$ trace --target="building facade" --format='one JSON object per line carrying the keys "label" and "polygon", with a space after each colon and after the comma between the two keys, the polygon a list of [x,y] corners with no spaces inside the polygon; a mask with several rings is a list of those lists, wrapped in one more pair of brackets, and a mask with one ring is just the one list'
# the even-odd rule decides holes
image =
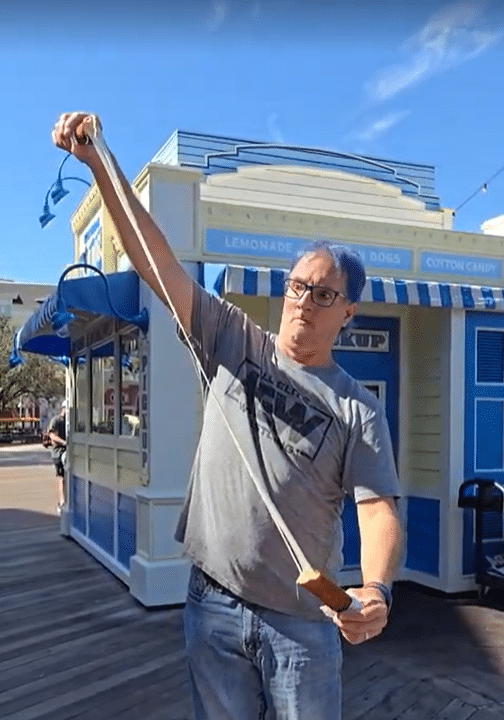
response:
{"label": "building facade", "polygon": [[54,290],[54,285],[26,283],[20,283],[13,281],[4,279],[0,279],[0,315],[8,319],[13,329],[17,329],[35,312],[42,301],[48,294]]}
{"label": "building facade", "polygon": [[[21,283],[5,279],[0,279],[0,315],[8,320],[13,330],[20,328],[37,309],[47,294],[54,290],[54,286],[47,284]],[[27,396],[22,396],[17,403],[16,413],[19,417],[40,417],[40,428],[44,430],[50,417],[55,412],[46,399],[42,398],[36,400]]]}

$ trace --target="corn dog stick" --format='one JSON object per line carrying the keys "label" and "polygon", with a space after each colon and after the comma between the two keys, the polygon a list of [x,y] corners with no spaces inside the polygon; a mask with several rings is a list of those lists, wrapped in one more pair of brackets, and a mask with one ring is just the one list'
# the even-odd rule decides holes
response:
{"label": "corn dog stick", "polygon": [[336,612],[352,609],[357,610],[360,606],[359,602],[321,572],[314,570],[304,570],[298,577],[296,582],[318,598],[326,605]]}

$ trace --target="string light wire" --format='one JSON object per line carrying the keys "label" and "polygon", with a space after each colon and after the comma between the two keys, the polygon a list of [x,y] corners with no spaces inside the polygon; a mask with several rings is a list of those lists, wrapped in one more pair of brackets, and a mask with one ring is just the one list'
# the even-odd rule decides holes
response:
{"label": "string light wire", "polygon": [[504,166],[502,166],[495,174],[491,176],[488,180],[478,187],[478,189],[474,192],[460,205],[455,209],[454,213],[456,213],[472,199],[481,192],[485,192],[488,188],[489,183],[493,181],[500,173],[504,171]]}

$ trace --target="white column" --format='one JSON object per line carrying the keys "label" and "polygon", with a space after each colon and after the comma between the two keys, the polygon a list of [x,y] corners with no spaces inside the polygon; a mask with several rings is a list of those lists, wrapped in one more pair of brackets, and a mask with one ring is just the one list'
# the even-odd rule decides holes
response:
{"label": "white column", "polygon": [[[146,606],[181,603],[185,601],[189,566],[187,560],[182,557],[182,546],[174,540],[174,533],[182,507],[195,451],[199,429],[199,381],[194,371],[190,354],[177,337],[173,318],[167,308],[147,287],[142,286],[143,304],[148,307],[150,316],[148,349],[145,355],[145,374],[147,386],[141,400],[142,426],[143,480],[144,486],[137,489],[137,550],[130,562],[130,592]],[[150,210],[176,252],[192,249],[195,245],[198,187],[192,172],[186,179],[178,169],[168,168],[165,176],[157,167],[154,176],[150,178],[149,196]],[[196,262],[184,265],[191,276],[195,277],[197,270]]]}
{"label": "white column", "polygon": [[464,434],[465,412],[465,310],[455,309],[450,312],[449,322],[445,336],[447,345],[443,349],[443,354],[446,359],[446,365],[442,372],[446,379],[442,394],[448,398],[448,406],[444,411],[446,445],[445,472],[446,482],[444,483],[441,514],[441,553],[442,563],[441,567],[443,592],[459,592],[475,587],[472,578],[465,578],[462,573],[463,551],[462,541],[463,537],[463,510],[458,507],[458,491],[464,479]]}

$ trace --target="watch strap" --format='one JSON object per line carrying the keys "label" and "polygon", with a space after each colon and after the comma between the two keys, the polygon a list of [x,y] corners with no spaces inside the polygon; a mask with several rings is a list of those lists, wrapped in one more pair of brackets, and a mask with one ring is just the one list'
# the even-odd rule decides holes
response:
{"label": "watch strap", "polygon": [[389,612],[392,604],[392,592],[390,588],[382,582],[378,581],[369,581],[364,584],[364,587],[370,587],[375,588],[380,591],[384,598],[388,610]]}

